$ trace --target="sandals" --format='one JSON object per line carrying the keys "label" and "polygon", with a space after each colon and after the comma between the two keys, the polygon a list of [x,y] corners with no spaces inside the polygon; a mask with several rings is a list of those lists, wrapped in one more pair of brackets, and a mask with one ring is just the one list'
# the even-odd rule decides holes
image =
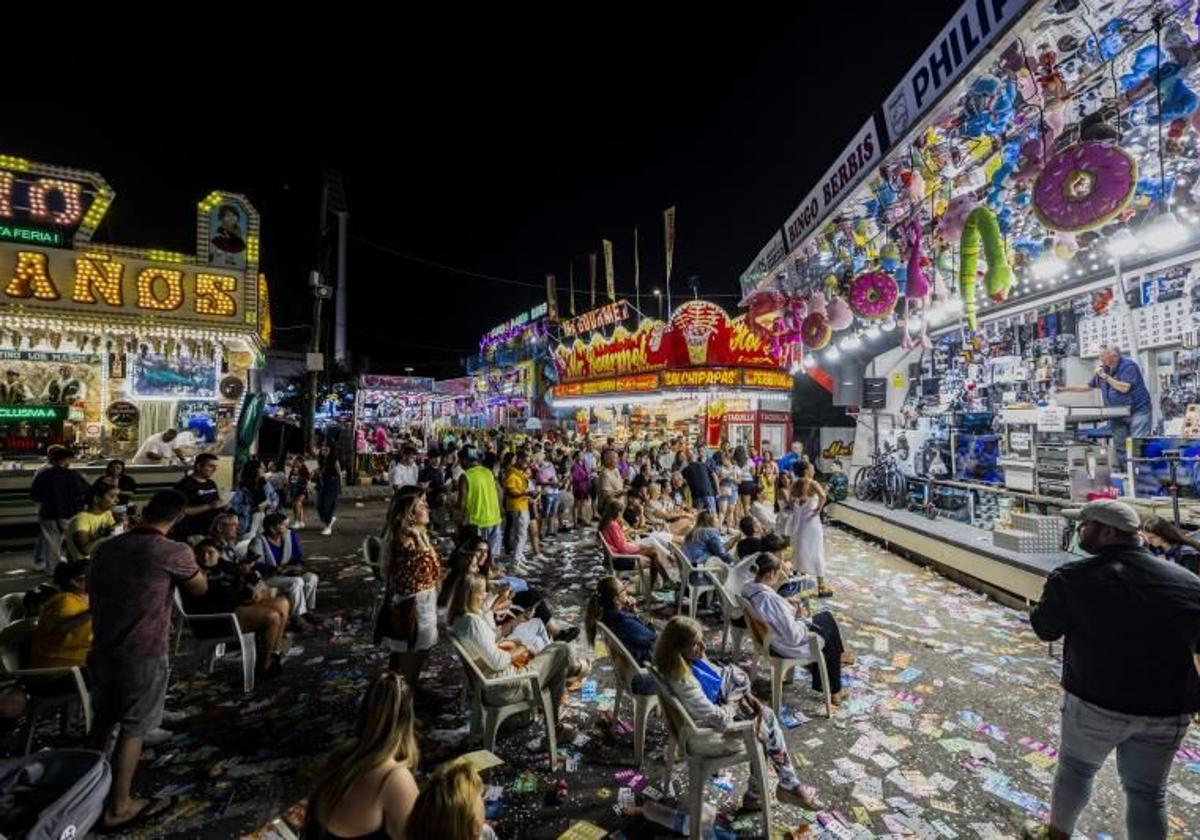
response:
{"label": "sandals", "polygon": [[827,588],[822,588],[817,590],[816,597],[821,598],[828,598],[834,596],[834,590]]}
{"label": "sandals", "polygon": [[124,833],[140,826],[147,822],[172,810],[176,806],[177,796],[159,797],[149,800],[143,809],[129,819],[118,823],[105,824],[103,813],[100,820],[93,826],[93,830],[101,834],[109,834]]}
{"label": "sandals", "polygon": [[567,675],[567,679],[578,679],[587,675],[591,671],[592,663],[585,657],[573,662],[568,670]]}

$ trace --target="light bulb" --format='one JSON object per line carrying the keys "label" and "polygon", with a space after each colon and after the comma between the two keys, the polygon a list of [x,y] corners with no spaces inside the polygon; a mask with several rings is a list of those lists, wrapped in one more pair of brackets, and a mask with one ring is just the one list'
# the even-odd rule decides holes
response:
{"label": "light bulb", "polygon": [[803,366],[807,368],[811,368],[816,366],[817,362],[815,355],[809,355],[805,356],[803,360]]}
{"label": "light bulb", "polygon": [[855,350],[862,346],[862,340],[858,334],[852,334],[846,338],[842,344],[842,348],[848,350]]}
{"label": "light bulb", "polygon": [[789,372],[791,375],[795,375],[801,371],[801,366],[799,362],[792,362],[789,368]]}
{"label": "light bulb", "polygon": [[1155,250],[1165,250],[1180,245],[1188,238],[1188,234],[1172,211],[1164,209],[1148,222],[1142,229],[1140,238],[1142,243]]}
{"label": "light bulb", "polygon": [[835,347],[831,347],[825,352],[825,357],[826,361],[833,362],[837,360],[840,356],[839,350]]}
{"label": "light bulb", "polygon": [[906,329],[910,332],[916,332],[921,329],[922,319],[920,316],[912,316],[906,319]]}
{"label": "light bulb", "polygon": [[866,329],[864,334],[866,338],[873,340],[881,335],[881,328],[877,325],[872,325]]}
{"label": "light bulb", "polygon": [[881,324],[881,329],[885,332],[891,332],[896,328],[896,324],[894,318],[890,317]]}
{"label": "light bulb", "polygon": [[1123,257],[1128,256],[1136,252],[1139,243],[1137,239],[1128,228],[1122,227],[1108,239],[1107,245],[1107,251],[1112,255],[1116,257]]}

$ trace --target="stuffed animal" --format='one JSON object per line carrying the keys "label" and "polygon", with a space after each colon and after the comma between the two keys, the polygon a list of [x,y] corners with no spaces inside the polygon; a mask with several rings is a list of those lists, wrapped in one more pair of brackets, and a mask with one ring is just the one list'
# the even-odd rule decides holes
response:
{"label": "stuffed animal", "polygon": [[829,300],[826,311],[826,315],[829,325],[833,330],[838,331],[845,329],[851,325],[854,317],[850,307],[844,298],[835,295]]}
{"label": "stuffed animal", "polygon": [[936,234],[945,242],[953,242],[958,240],[961,236],[967,217],[978,204],[972,195],[966,194],[951,200],[945,211],[937,222]]}
{"label": "stuffed animal", "polygon": [[1006,299],[1012,284],[1012,273],[1006,257],[1003,239],[995,215],[990,209],[980,206],[971,211],[962,230],[960,253],[959,287],[969,328],[974,331],[977,325],[976,280],[977,259],[981,241],[988,264],[985,280],[988,296],[998,302]]}
{"label": "stuffed animal", "polygon": [[[906,325],[901,340],[901,346],[908,350],[912,345],[912,339],[907,326],[910,315],[910,304],[916,301],[926,301],[931,291],[931,283],[922,266],[923,256],[921,246],[922,233],[920,223],[914,219],[909,228],[909,255],[904,292],[904,316]],[[927,348],[931,346],[927,331],[927,319],[923,319],[920,340],[921,345]]]}

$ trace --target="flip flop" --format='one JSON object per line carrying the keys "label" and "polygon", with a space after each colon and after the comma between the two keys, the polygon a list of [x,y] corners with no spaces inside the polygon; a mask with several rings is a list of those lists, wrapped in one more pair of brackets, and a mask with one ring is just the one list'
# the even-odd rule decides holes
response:
{"label": "flip flop", "polygon": [[[103,818],[92,828],[97,834],[114,834],[129,831],[156,817],[169,812],[174,808],[177,802],[177,796],[152,798],[144,808],[131,818],[122,822],[110,825],[103,823]],[[157,803],[162,803],[160,807],[155,807]]]}

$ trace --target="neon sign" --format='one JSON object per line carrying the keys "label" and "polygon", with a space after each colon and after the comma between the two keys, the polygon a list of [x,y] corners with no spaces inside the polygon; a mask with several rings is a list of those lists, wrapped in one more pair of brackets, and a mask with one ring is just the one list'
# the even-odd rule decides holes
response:
{"label": "neon sign", "polygon": [[59,231],[46,229],[24,225],[14,224],[7,224],[0,221],[0,240],[53,247],[62,247],[65,243],[65,236]]}
{"label": "neon sign", "polygon": [[0,406],[0,421],[5,420],[59,420],[66,419],[68,412],[68,408],[64,406]]}

